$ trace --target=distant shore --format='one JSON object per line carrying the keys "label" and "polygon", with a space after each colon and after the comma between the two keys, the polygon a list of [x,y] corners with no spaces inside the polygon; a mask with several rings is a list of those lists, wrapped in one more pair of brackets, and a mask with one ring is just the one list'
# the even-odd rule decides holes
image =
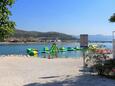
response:
{"label": "distant shore", "polygon": [[[50,44],[55,42],[0,42],[0,44],[48,44],[49,43]],[[112,41],[89,41],[89,43],[112,43]],[[64,43],[62,44],[67,43],[81,43],[79,42],[73,42],[69,41],[71,42],[56,42],[57,44]]]}
{"label": "distant shore", "polygon": [[[55,42],[53,42],[0,42],[0,44],[51,44]],[[54,43],[61,44],[74,43],[80,43],[78,42],[56,42]]]}

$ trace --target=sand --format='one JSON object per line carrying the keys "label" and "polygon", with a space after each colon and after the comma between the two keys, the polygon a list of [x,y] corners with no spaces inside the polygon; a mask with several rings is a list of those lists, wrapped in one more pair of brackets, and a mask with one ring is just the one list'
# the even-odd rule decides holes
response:
{"label": "sand", "polygon": [[79,70],[81,70],[83,66],[82,63],[83,63],[82,58],[76,58],[78,59],[72,58],[57,58],[53,59],[37,58],[33,57],[19,56],[1,56],[0,59],[0,86],[115,86],[115,80],[108,79],[104,77],[100,77],[96,75],[95,76],[90,74],[86,74],[81,71]]}

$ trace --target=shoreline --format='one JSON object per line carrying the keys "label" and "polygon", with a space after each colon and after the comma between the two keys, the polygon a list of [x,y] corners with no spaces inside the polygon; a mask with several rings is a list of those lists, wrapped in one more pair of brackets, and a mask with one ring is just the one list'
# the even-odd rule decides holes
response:
{"label": "shoreline", "polygon": [[[0,42],[0,44],[50,44],[55,43],[53,42]],[[80,42],[75,42],[69,41],[71,42],[56,42],[58,44],[63,43],[61,44],[72,43],[78,43]]]}
{"label": "shoreline", "polygon": [[[51,44],[55,42],[53,42],[0,42],[0,44]],[[57,44],[62,44],[75,43],[81,43],[77,41],[78,42],[73,42],[69,41],[71,42],[57,42]],[[94,41],[96,42],[90,42],[89,40],[89,43],[112,43],[112,41],[110,42],[111,41],[105,42],[102,41],[98,42]]]}
{"label": "shoreline", "polygon": [[38,57],[26,55],[18,55],[12,54],[10,55],[0,55],[0,58],[10,58],[14,57],[19,58],[31,58],[44,59],[81,59],[83,57],[60,57],[48,58],[47,56],[47,58],[36,56]]}

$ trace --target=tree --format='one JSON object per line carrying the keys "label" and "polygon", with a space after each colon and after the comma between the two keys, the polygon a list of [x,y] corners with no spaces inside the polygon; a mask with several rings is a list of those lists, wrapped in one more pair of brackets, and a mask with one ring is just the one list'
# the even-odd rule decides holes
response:
{"label": "tree", "polygon": [[9,9],[10,8],[11,8],[15,1],[16,0],[0,0],[0,41],[2,41],[6,38],[13,34],[15,30],[15,22],[14,22],[9,19],[9,15],[10,17],[12,15]]}
{"label": "tree", "polygon": [[115,22],[115,13],[110,17],[109,21],[111,22]]}

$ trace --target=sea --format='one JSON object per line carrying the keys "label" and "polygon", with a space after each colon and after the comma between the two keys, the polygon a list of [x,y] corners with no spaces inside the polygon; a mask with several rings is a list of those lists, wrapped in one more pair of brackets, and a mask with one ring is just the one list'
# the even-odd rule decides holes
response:
{"label": "sea", "polygon": [[[14,44],[0,44],[0,55],[27,55],[27,48],[34,48],[38,50],[38,57],[42,57],[40,58],[45,57],[47,57],[47,54],[43,53],[40,52],[43,51],[44,46],[45,47],[51,48],[52,44],[53,43],[26,43],[24,44],[20,43],[16,43]],[[73,58],[77,58],[82,56],[82,51],[68,51],[66,52],[60,52],[58,53],[58,57],[63,58],[71,58],[69,57]],[[68,47],[72,47],[72,48],[76,47],[80,47],[80,44],[78,43],[57,43],[58,48],[63,47],[67,48]],[[107,48],[112,50],[112,43],[88,43],[91,44],[105,45],[106,47]]]}

